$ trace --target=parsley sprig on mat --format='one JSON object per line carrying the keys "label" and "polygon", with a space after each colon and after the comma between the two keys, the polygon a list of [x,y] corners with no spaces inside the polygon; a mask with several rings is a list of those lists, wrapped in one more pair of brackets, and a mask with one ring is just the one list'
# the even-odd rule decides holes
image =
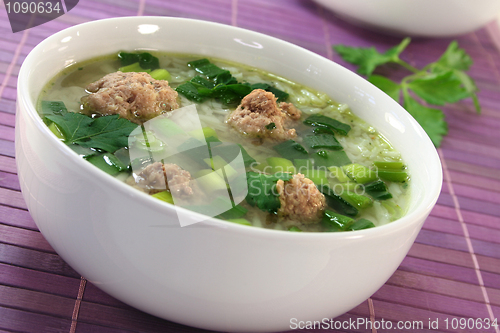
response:
{"label": "parsley sprig on mat", "polygon": [[[420,124],[427,133],[435,146],[439,147],[443,138],[448,132],[448,127],[443,112],[439,109],[431,106],[442,106],[468,98],[472,98],[476,111],[480,114],[481,108],[476,93],[478,89],[473,79],[465,73],[473,63],[472,58],[462,49],[458,45],[457,41],[452,41],[439,59],[419,69],[400,59],[400,55],[410,43],[410,38],[405,38],[400,44],[382,53],[378,52],[374,47],[364,48],[359,48],[342,45],[336,45],[332,48],[347,62],[357,65],[358,73],[367,77],[369,81],[378,87],[402,105]],[[401,65],[412,73],[403,78],[399,83],[381,75],[373,74],[376,68],[387,63],[393,63]]]}

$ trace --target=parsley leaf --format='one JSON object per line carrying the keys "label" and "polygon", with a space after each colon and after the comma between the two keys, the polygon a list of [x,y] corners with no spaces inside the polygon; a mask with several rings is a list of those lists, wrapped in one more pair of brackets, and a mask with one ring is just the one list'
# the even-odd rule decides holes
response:
{"label": "parsley leaf", "polygon": [[444,119],[444,115],[442,111],[438,109],[430,108],[424,106],[414,99],[408,96],[409,97],[405,98],[404,105],[405,109],[409,112],[422,127],[426,132],[433,143],[437,147],[439,147],[443,138],[448,132],[448,127],[446,122]]}
{"label": "parsley leaf", "polygon": [[464,50],[459,48],[457,41],[452,41],[449,45],[447,49],[439,59],[434,63],[434,67],[441,67],[447,69],[455,69],[467,71],[473,63],[472,59]]}
{"label": "parsley leaf", "polygon": [[215,98],[227,105],[238,104],[244,96],[248,95],[253,89],[262,89],[273,93],[279,102],[286,101],[289,94],[266,83],[258,83],[250,84],[247,82],[239,83],[231,74],[228,70],[224,70],[213,64],[207,59],[204,58],[188,62],[188,66],[201,74],[178,86],[175,90],[189,99],[200,103],[210,98]]}
{"label": "parsley leaf", "polygon": [[159,68],[159,59],[151,54],[147,52],[139,53],[119,52],[118,57],[120,60],[122,67],[136,63],[143,69],[148,69],[153,70]]}
{"label": "parsley leaf", "polygon": [[[450,103],[454,103],[467,98],[471,98],[477,112],[481,113],[481,107],[476,93],[478,89],[473,79],[465,73],[473,63],[472,58],[462,49],[458,45],[457,41],[452,41],[438,60],[427,65],[421,69],[416,68],[402,60],[399,56],[410,42],[410,38],[405,38],[400,44],[382,53],[378,52],[374,47],[368,48],[358,48],[341,45],[332,46],[334,50],[346,61],[359,66],[357,72],[367,76],[368,80],[401,104],[419,123],[429,136],[436,147],[440,145],[443,138],[448,132],[448,127],[443,112],[427,105],[443,106]],[[392,62],[402,66],[412,72],[398,83],[384,76],[372,74],[377,67]]]}
{"label": "parsley leaf", "polygon": [[410,38],[405,38],[400,44],[390,49],[383,53],[378,52],[374,47],[366,48],[358,48],[341,45],[337,45],[332,48],[346,61],[359,66],[357,70],[359,74],[370,76],[377,66],[392,62],[400,63],[399,56],[410,42]]}
{"label": "parsley leaf", "polygon": [[430,104],[439,105],[443,105],[447,103],[454,103],[465,98],[470,97],[470,93],[463,86],[461,80],[457,78],[453,71],[445,71],[447,72],[433,73],[429,73],[419,78],[416,78],[408,83],[408,88],[410,89],[421,98]]}
{"label": "parsley leaf", "polygon": [[465,89],[470,95],[473,100],[477,114],[481,112],[481,109],[478,98],[476,93],[478,90],[473,79],[468,76],[465,72],[469,69],[473,62],[471,57],[462,49],[460,49],[456,41],[452,41],[443,55],[436,62],[429,65],[429,70],[432,72],[437,73],[445,71],[452,71],[457,79],[459,80]]}
{"label": "parsley leaf", "polygon": [[91,148],[98,149],[112,153],[121,148],[128,146],[128,136],[138,125],[122,118],[117,115],[105,116],[94,118],[78,113],[69,112],[61,115],[52,115],[45,117],[58,125],[65,137],[65,143],[69,145],[76,144],[86,148]]}
{"label": "parsley leaf", "polygon": [[276,129],[276,126],[274,122],[273,122],[269,123],[269,124],[265,126],[265,128],[271,131],[272,130]]}
{"label": "parsley leaf", "polygon": [[368,77],[368,81],[372,83],[391,97],[396,101],[399,102],[400,97],[401,85],[383,76],[379,75],[372,75]]}

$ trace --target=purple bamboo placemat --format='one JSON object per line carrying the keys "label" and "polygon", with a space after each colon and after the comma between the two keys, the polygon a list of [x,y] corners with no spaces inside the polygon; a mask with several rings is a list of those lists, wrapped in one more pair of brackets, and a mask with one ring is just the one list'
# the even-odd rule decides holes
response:
{"label": "purple bamboo placemat", "polygon": [[[60,18],[40,26],[13,34],[8,22],[4,3],[0,2],[0,332],[80,332],[199,332],[203,331],[156,318],[136,310],[107,295],[81,277],[58,256],[38,231],[28,212],[21,196],[15,167],[14,136],[16,86],[17,74],[24,58],[35,45],[50,35],[67,27],[87,21],[119,16],[154,15],[185,17],[213,21],[258,31],[289,41],[351,68],[332,51],[331,45],[374,46],[384,50],[398,43],[400,38],[385,36],[347,24],[311,1],[300,0],[81,0],[75,8]],[[344,326],[340,329],[328,328],[298,329],[304,332],[386,332],[381,323],[390,321],[395,329],[398,321],[408,326],[395,332],[500,332],[498,328],[460,330],[443,324],[461,318],[500,318],[500,126],[500,31],[495,22],[476,32],[454,38],[473,57],[474,63],[470,73],[480,88],[479,98],[484,110],[480,116],[475,113],[470,100],[445,109],[450,132],[438,151],[444,167],[444,184],[439,200],[406,258],[390,280],[367,301],[331,322]],[[405,60],[418,67],[437,59],[452,39],[446,38],[434,39],[415,39],[405,52]],[[371,321],[378,327],[348,324],[359,320]],[[423,323],[423,328],[409,327],[418,322]],[[433,326],[437,319],[440,324],[438,330]]]}

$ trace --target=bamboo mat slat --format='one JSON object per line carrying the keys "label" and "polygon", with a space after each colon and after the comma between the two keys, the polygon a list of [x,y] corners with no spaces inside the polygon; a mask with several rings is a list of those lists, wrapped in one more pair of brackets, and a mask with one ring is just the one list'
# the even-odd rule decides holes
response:
{"label": "bamboo mat slat", "polygon": [[[400,38],[383,35],[348,24],[312,1],[298,0],[81,0],[74,9],[55,20],[26,31],[11,33],[4,5],[0,0],[0,332],[59,333],[206,332],[157,318],[137,310],[113,298],[79,275],[56,254],[40,233],[27,211],[20,190],[15,164],[14,135],[17,74],[25,57],[43,39],[65,28],[88,21],[121,16],[156,15],[202,19],[245,28],[278,37],[308,49],[354,70],[354,66],[344,62],[330,47],[336,43],[362,47],[375,46],[384,51],[400,42]],[[449,133],[438,150],[444,166],[444,185],[437,204],[426,221],[414,244],[396,272],[372,297],[347,313],[333,319],[337,321],[421,321],[425,327],[410,332],[457,332],[443,326],[444,321],[462,318],[500,318],[500,144],[500,28],[494,21],[482,29],[454,38],[472,56],[474,63],[469,73],[476,81],[483,110],[482,115],[477,115],[470,100],[444,109],[449,126]],[[404,56],[412,65],[419,67],[436,60],[444,51],[452,38],[425,39],[416,38],[405,51]],[[348,327],[340,330],[295,330],[306,332],[386,332],[382,329]],[[473,331],[500,333],[498,327]],[[437,320],[441,323],[439,330],[433,328],[431,322]]]}

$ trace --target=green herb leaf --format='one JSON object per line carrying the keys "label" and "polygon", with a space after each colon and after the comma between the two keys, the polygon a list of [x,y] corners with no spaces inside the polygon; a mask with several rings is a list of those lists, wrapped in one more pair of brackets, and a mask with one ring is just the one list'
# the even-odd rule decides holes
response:
{"label": "green herb leaf", "polygon": [[[341,55],[344,60],[359,66],[358,73],[367,75],[370,82],[378,87],[395,100],[401,103],[400,95],[403,95],[402,104],[413,117],[417,120],[427,133],[435,145],[439,147],[443,137],[447,134],[448,128],[442,111],[422,105],[426,103],[440,106],[450,103],[455,103],[466,98],[471,98],[477,113],[481,113],[481,108],[477,94],[478,89],[473,79],[465,73],[471,66],[473,62],[471,57],[454,40],[449,44],[446,50],[437,61],[431,63],[420,69],[414,67],[399,58],[400,54],[410,42],[410,38],[405,38],[400,44],[384,53],[379,53],[373,48],[357,48],[340,45],[332,47]],[[389,62],[397,63],[413,73],[403,78],[399,84],[385,77],[371,74],[376,67]]]}
{"label": "green herb leaf", "polygon": [[83,147],[103,150],[112,153],[121,148],[128,146],[128,135],[138,126],[128,120],[121,118],[117,115],[105,116],[94,119],[88,116],[77,113],[69,112],[62,115],[54,115],[45,117],[58,125],[65,136],[65,143],[69,145],[72,144],[77,144]]}
{"label": "green herb leaf", "polygon": [[471,95],[469,95],[473,100],[477,112],[480,113],[481,109],[476,93],[478,90],[473,79],[465,73],[473,63],[472,59],[466,52],[466,51],[459,47],[457,41],[452,41],[443,55],[434,63],[428,65],[430,71],[434,73],[445,72],[451,70],[455,76],[461,83],[465,89]]}
{"label": "green herb leaf", "polygon": [[470,93],[463,87],[461,80],[457,78],[453,71],[448,71],[440,73],[430,73],[415,79],[408,83],[408,87],[421,98],[430,104],[439,105],[443,105],[447,103],[454,103],[465,98],[470,97]]}
{"label": "green herb leaf", "polygon": [[409,112],[422,127],[426,132],[436,147],[439,147],[443,138],[448,132],[448,127],[446,122],[444,119],[444,115],[442,111],[438,109],[430,108],[424,106],[414,99],[408,96],[405,100],[404,105],[405,109]]}
{"label": "green herb leaf", "polygon": [[273,122],[269,123],[269,124],[265,126],[265,128],[271,131],[272,130],[276,128],[276,124]]}
{"label": "green herb leaf", "polygon": [[87,161],[88,161],[97,167],[111,175],[115,175],[123,171],[128,170],[128,166],[121,161],[114,155],[110,153],[103,153],[105,154],[93,155],[86,157]]}
{"label": "green herb leaf", "polygon": [[327,127],[337,132],[342,135],[347,135],[351,128],[348,124],[343,123],[332,118],[319,114],[315,114],[310,116],[304,120],[304,124],[311,126],[322,126]]}
{"label": "green herb leaf", "polygon": [[244,83],[242,84],[248,85],[253,89],[251,90],[258,89],[262,89],[273,93],[277,99],[277,102],[283,102],[287,100],[289,96],[289,94],[270,85],[266,83],[258,83],[252,84]]}
{"label": "green herb leaf", "polygon": [[60,101],[42,101],[41,104],[41,116],[58,115],[62,115],[68,112],[64,102]]}
{"label": "green herb leaf", "polygon": [[146,69],[154,70],[160,67],[158,58],[147,52],[139,53],[119,52],[118,57],[120,60],[122,67],[133,64],[138,62],[141,68]]}
{"label": "green herb leaf", "polygon": [[336,138],[332,135],[331,134],[321,133],[323,134],[308,135],[304,137],[304,142],[310,147],[314,149],[319,148],[326,148],[332,150],[342,150],[343,148]]}
{"label": "green herb leaf", "polygon": [[388,95],[394,99],[395,101],[399,102],[401,89],[401,85],[383,76],[377,75],[370,75],[372,76],[368,77],[368,81],[370,82],[386,93]]}
{"label": "green herb leaf", "polygon": [[473,79],[464,72],[459,70],[453,70],[454,74],[461,82],[465,89],[470,95],[472,99],[477,113],[481,113],[481,107],[476,93],[478,89]]}
{"label": "green herb leaf", "polygon": [[344,150],[334,151],[319,150],[314,154],[312,156],[314,163],[314,167],[324,167],[341,166],[352,163],[347,155]]}
{"label": "green herb leaf", "polygon": [[277,151],[282,157],[289,159],[304,159],[308,157],[308,152],[302,145],[298,143],[293,140],[288,140],[274,146],[273,149]]}
{"label": "green herb leaf", "polygon": [[224,70],[213,64],[207,59],[200,59],[188,62],[188,66],[194,69],[204,76],[196,76],[189,81],[177,86],[176,91],[191,100],[200,103],[209,98],[214,98],[219,100],[226,105],[238,104],[242,98],[249,94],[253,89],[263,89],[272,92],[279,102],[284,101],[288,98],[288,93],[280,90],[266,83],[257,83],[253,84],[245,83],[239,83],[231,74],[228,70]]}
{"label": "green herb leaf", "polygon": [[44,122],[47,126],[51,125],[52,121],[47,118],[47,116],[56,115],[62,115],[67,113],[68,112],[64,102],[60,101],[42,101],[41,104],[41,109],[40,113],[42,117]]}
{"label": "green herb leaf", "polygon": [[449,45],[447,49],[440,58],[436,61],[434,66],[438,68],[441,67],[446,69],[455,69],[464,71],[468,71],[473,62],[471,57],[467,54],[465,50],[459,48],[457,41],[452,41]]}
{"label": "green herb leaf", "polygon": [[392,62],[399,62],[399,55],[407,46],[411,42],[410,38],[406,38],[398,45],[389,49],[383,53],[378,52],[374,47],[366,48],[351,47],[343,45],[337,45],[332,48],[346,61],[359,66],[357,70],[359,74],[370,76],[375,69],[375,68],[381,65]]}
{"label": "green herb leaf", "polygon": [[[200,103],[204,101],[206,98],[206,94],[203,93],[203,86],[199,85],[197,85],[194,83],[190,81],[188,81],[178,86],[175,90],[179,93],[183,95],[190,100]],[[205,89],[207,89],[206,86]]]}

